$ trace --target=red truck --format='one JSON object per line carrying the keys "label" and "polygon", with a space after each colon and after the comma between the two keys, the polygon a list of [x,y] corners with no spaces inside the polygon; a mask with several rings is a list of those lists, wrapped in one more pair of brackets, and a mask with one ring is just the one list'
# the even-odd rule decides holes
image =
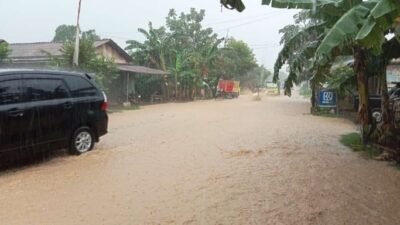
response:
{"label": "red truck", "polygon": [[236,98],[239,96],[240,92],[240,81],[228,80],[222,80],[222,79],[218,81],[217,96],[225,97]]}

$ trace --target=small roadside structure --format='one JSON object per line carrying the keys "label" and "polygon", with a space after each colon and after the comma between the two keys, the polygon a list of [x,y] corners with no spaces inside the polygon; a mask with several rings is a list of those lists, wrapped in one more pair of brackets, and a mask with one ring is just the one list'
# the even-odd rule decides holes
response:
{"label": "small roadside structure", "polygon": [[156,102],[165,101],[169,99],[163,88],[165,84],[164,80],[169,73],[163,71],[142,66],[138,66],[130,64],[117,64],[117,67],[121,74],[118,78],[113,81],[112,86],[112,91],[110,95],[114,100],[121,103],[121,101],[133,103],[131,102],[135,100],[130,98],[137,98],[140,94],[140,99],[152,103]]}
{"label": "small roadside structure", "polygon": [[[158,87],[152,87],[149,89],[155,89],[154,93],[146,98],[148,101],[161,100],[167,99],[167,95],[164,87],[165,83],[162,81],[168,76],[168,72],[142,66],[137,66],[132,63],[133,59],[127,52],[111,39],[102,39],[104,40],[95,41],[94,45],[97,54],[113,60],[115,62],[120,75],[114,80],[110,81],[110,89],[107,90],[111,103],[129,102],[130,99],[129,95],[149,95],[146,93],[140,93],[141,89],[135,81],[136,78],[140,78],[143,76],[151,76],[150,80],[154,79],[161,82],[153,82]],[[52,60],[51,57],[61,57],[63,43],[47,42],[38,42],[34,43],[11,43],[10,46],[11,52],[9,56],[10,62],[2,67],[15,68],[47,68],[51,67]]]}

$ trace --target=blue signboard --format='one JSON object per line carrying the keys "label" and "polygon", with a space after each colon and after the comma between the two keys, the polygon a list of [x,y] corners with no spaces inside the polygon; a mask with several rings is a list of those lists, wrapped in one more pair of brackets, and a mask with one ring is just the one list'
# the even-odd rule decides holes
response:
{"label": "blue signboard", "polygon": [[319,107],[333,108],[337,107],[337,96],[336,92],[329,90],[321,90],[319,93]]}

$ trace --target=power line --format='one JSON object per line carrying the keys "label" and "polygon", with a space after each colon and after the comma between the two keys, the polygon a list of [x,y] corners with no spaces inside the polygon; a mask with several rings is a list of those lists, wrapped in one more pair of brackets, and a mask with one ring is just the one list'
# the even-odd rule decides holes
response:
{"label": "power line", "polygon": [[271,46],[267,46],[254,48],[251,50],[258,50],[267,49],[280,47],[280,45],[273,45]]}
{"label": "power line", "polygon": [[266,17],[254,20],[249,21],[247,22],[232,26],[222,29],[215,30],[217,31],[215,32],[219,31],[222,31],[227,29],[231,29],[243,26],[250,24],[256,23],[266,19],[270,19],[273,16],[277,16],[282,15],[287,13],[285,12],[283,13],[279,13],[271,15],[271,14]]}
{"label": "power line", "polygon": [[106,33],[100,33],[98,34],[102,37],[107,37],[114,38],[122,40],[132,40],[132,37],[121,36],[117,36]]}
{"label": "power line", "polygon": [[249,46],[254,47],[262,47],[266,46],[277,45],[274,43],[269,43],[255,44],[250,44],[248,43]]}
{"label": "power line", "polygon": [[[259,15],[257,16],[237,19],[229,20],[222,21],[214,23],[209,23],[204,25],[205,27],[208,26],[217,24],[228,23],[228,22],[244,20],[251,18],[256,18],[258,19],[248,21],[244,23],[242,23],[225,28],[221,29],[217,29],[213,31],[215,32],[228,30],[227,29],[235,28],[262,21],[266,19],[268,19],[275,16],[279,16],[287,13],[285,12],[280,12],[276,13],[267,15]],[[131,39],[131,37],[126,37],[113,35],[116,34],[122,34],[125,32],[113,32],[114,34],[108,33],[103,33],[107,36],[114,37],[122,39]]]}
{"label": "power line", "polygon": [[[260,15],[252,17],[248,17],[245,19],[244,20],[251,18],[259,18],[257,19],[248,21],[244,23],[239,24],[228,27],[227,28],[219,29],[214,30],[214,32],[224,31],[235,28],[259,22],[269,18],[286,14],[286,12],[277,12],[279,13],[271,14],[263,16]],[[102,36],[105,36],[119,39],[124,40],[130,40],[133,38],[131,37],[116,35],[113,34],[122,34],[126,32],[113,32],[111,33],[102,33],[101,37]],[[243,20],[243,18],[239,19],[227,20],[223,21],[214,23],[215,24],[223,23],[227,23],[233,21]],[[207,24],[204,26],[208,26],[212,24],[209,24],[211,23]]]}
{"label": "power line", "polygon": [[261,14],[259,15],[250,17],[240,18],[233,19],[229,20],[225,20],[221,21],[208,23],[203,26],[208,26],[220,24],[232,22],[237,21],[245,20],[249,19],[253,19],[263,17],[270,16],[272,15]]}

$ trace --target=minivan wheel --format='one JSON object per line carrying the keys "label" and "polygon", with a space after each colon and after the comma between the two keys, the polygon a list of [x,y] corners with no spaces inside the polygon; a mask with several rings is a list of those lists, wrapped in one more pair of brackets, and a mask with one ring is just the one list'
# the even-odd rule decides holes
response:
{"label": "minivan wheel", "polygon": [[95,139],[93,133],[91,129],[87,127],[82,127],[78,129],[77,129],[72,136],[70,144],[70,149],[69,149],[71,154],[79,155],[83,153],[85,153],[89,151],[94,147]]}

